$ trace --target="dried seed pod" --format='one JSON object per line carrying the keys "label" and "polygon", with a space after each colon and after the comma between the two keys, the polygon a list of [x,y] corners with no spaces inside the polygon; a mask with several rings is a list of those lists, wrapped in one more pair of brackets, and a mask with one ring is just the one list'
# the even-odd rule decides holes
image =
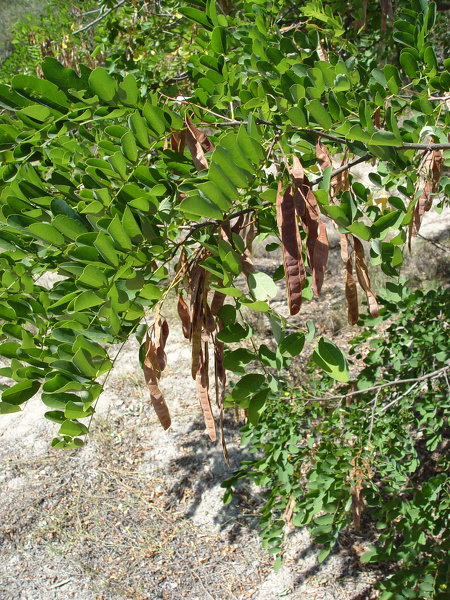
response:
{"label": "dried seed pod", "polygon": [[201,146],[208,152],[212,152],[215,149],[214,146],[206,134],[198,129],[192,122],[188,117],[185,117],[185,122],[188,129]]}
{"label": "dried seed pod", "polygon": [[171,134],[170,139],[171,145],[171,149],[179,153],[183,153],[186,143],[186,129],[181,131],[177,131]]}
{"label": "dried seed pod", "polygon": [[348,306],[348,320],[349,324],[353,326],[357,323],[359,316],[358,303],[356,283],[353,274],[353,262],[352,255],[350,255],[346,263],[346,285],[345,289],[347,302]]}
{"label": "dried seed pod", "polygon": [[[163,428],[166,430],[171,426],[171,420],[168,408],[162,393],[158,386],[156,379],[151,379],[146,376],[146,380],[147,384],[150,394],[152,405]],[[145,373],[145,367],[144,369],[144,375]]]}
{"label": "dried seed pod", "polygon": [[161,375],[161,370],[159,362],[157,358],[157,354],[155,346],[147,332],[146,345],[146,355],[143,366],[145,380],[150,393],[152,404],[163,428],[166,429],[170,427],[171,421],[169,411],[164,399],[163,395],[158,386],[158,380]]}
{"label": "dried seed pod", "polygon": [[193,123],[185,116],[185,122],[187,126],[186,137],[186,143],[192,156],[195,168],[199,171],[209,168],[208,162],[204,155],[204,149],[209,152],[215,149],[206,134],[197,129]]}
{"label": "dried seed pod", "polygon": [[178,308],[178,314],[180,318],[182,324],[182,328],[183,334],[186,339],[190,339],[191,323],[190,318],[190,314],[189,309],[181,293],[179,295],[177,310]]}
{"label": "dried seed pod", "polygon": [[300,310],[302,299],[302,288],[306,280],[306,273],[303,261],[302,247],[300,235],[297,222],[292,191],[290,184],[282,196],[282,182],[280,181],[278,188],[276,208],[277,210],[277,220],[281,238],[287,290],[289,311],[291,315],[297,314]]}
{"label": "dried seed pod", "polygon": [[331,157],[329,152],[325,145],[321,141],[318,137],[316,144],[316,154],[319,166],[322,172],[328,167],[332,165]]}
{"label": "dried seed pod", "polygon": [[218,313],[220,309],[223,305],[226,297],[226,295],[220,292],[216,291],[215,290],[211,304],[211,312],[213,316],[217,316]]}
{"label": "dried seed pod", "polygon": [[314,254],[315,246],[318,235],[319,225],[321,221],[317,201],[311,189],[309,181],[305,177],[305,182],[303,188],[303,193],[307,192],[305,196],[306,202],[306,207],[304,216],[302,218],[302,222],[307,233],[306,246],[307,259],[310,269],[313,270],[314,260]]}
{"label": "dried seed pod", "polygon": [[319,295],[323,282],[325,269],[327,263],[328,257],[329,246],[326,228],[322,221],[319,225],[318,236],[315,243],[313,268],[312,279],[312,286],[313,292],[317,295]]}
{"label": "dried seed pod", "polygon": [[194,378],[195,380],[200,366],[200,358],[202,338],[202,322],[200,319],[197,324],[197,328],[192,331],[192,341],[191,339],[192,347],[191,372],[193,380]]}
{"label": "dried seed pod", "polygon": [[210,402],[207,380],[207,367],[202,354],[200,351],[200,365],[196,375],[196,381],[198,394],[207,430],[211,441],[216,441],[217,437],[216,426]]}
{"label": "dried seed pod", "polygon": [[162,371],[166,368],[167,358],[164,350],[167,340],[169,333],[169,326],[166,320],[162,318],[155,314],[154,336],[155,342],[155,346],[158,363]]}
{"label": "dried seed pod", "polygon": [[205,306],[205,328],[207,332],[212,333],[215,331],[216,327],[216,323],[210,307],[206,301]]}
{"label": "dried seed pod", "polygon": [[371,289],[367,265],[365,258],[364,248],[360,240],[353,235],[353,241],[355,253],[355,264],[358,281],[366,296],[369,307],[369,311],[374,318],[378,317],[379,313],[379,308],[375,297]]}
{"label": "dried seed pod", "polygon": [[302,165],[299,159],[294,155],[293,158],[293,166],[291,171],[293,180],[294,188],[293,196],[295,209],[298,216],[303,217],[305,213],[306,207],[306,201],[303,188],[304,182],[304,170]]}
{"label": "dried seed pod", "polygon": [[343,261],[343,262],[347,263],[349,257],[348,246],[348,239],[346,234],[341,234],[341,257]]}

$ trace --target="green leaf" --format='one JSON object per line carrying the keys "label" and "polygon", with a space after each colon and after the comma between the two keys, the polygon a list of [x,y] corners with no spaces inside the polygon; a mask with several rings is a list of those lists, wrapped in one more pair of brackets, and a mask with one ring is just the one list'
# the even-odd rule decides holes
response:
{"label": "green leaf", "polygon": [[139,98],[139,92],[136,81],[135,77],[131,74],[127,74],[121,83],[119,83],[118,96],[124,105],[133,107],[137,106]]}
{"label": "green leaf", "polygon": [[401,146],[402,144],[401,140],[399,140],[395,134],[389,131],[383,130],[379,130],[374,133],[371,137],[370,144],[374,145],[383,146]]}
{"label": "green leaf", "polygon": [[305,341],[305,334],[302,332],[295,332],[282,339],[281,343],[279,345],[279,351],[283,356],[292,357],[296,356],[300,354],[303,348]]}
{"label": "green leaf", "polygon": [[238,373],[245,373],[245,368],[251,361],[255,359],[254,353],[244,348],[240,348],[228,353],[224,357],[223,365],[225,369]]}
{"label": "green leaf", "polygon": [[52,224],[54,228],[71,240],[76,240],[81,234],[87,233],[87,230],[83,223],[79,221],[63,215],[57,215],[53,220]]}
{"label": "green leaf", "polygon": [[396,228],[400,226],[404,217],[404,212],[397,210],[384,215],[378,219],[371,225],[372,238],[384,237],[390,229]]}
{"label": "green leaf", "polygon": [[0,414],[10,414],[14,413],[21,412],[21,410],[20,406],[14,404],[10,404],[6,402],[1,402],[0,400]]}
{"label": "green leaf", "polygon": [[317,346],[313,354],[312,359],[315,363],[334,379],[341,382],[347,382],[349,379],[349,372],[347,362],[344,354],[335,344],[323,336],[319,341]]}
{"label": "green leaf", "polygon": [[75,353],[72,359],[74,364],[80,372],[83,375],[90,379],[96,378],[98,372],[98,368],[96,368],[88,351],[83,348],[79,348]]}
{"label": "green leaf", "polygon": [[147,127],[145,121],[139,113],[138,111],[129,117],[129,124],[132,131],[135,137],[137,143],[141,148],[146,149],[150,149],[149,135]]}
{"label": "green leaf", "polygon": [[60,246],[64,245],[65,241],[63,235],[56,229],[51,224],[42,222],[40,223],[33,223],[29,225],[28,230],[36,237],[56,246]]}
{"label": "green leaf", "polygon": [[332,120],[328,111],[319,100],[315,99],[309,102],[306,106],[307,111],[311,114],[320,126],[327,130],[331,128],[332,124]]}
{"label": "green leaf", "polygon": [[252,397],[248,409],[248,418],[250,422],[253,426],[257,426],[265,407],[267,399],[271,390],[267,388],[259,392]]}
{"label": "green leaf", "polygon": [[117,254],[109,237],[104,232],[100,232],[95,240],[94,245],[108,264],[117,267],[119,264],[119,260]]}
{"label": "green leaf", "polygon": [[246,398],[251,394],[256,391],[262,386],[265,381],[264,375],[255,373],[251,373],[246,375],[239,380],[236,384],[232,391],[232,396],[236,402],[238,402]]}
{"label": "green leaf", "polygon": [[18,349],[20,348],[20,344],[18,344],[14,342],[5,342],[1,344],[0,345],[0,356],[7,358],[16,358]]}
{"label": "green leaf", "polygon": [[143,115],[151,129],[156,133],[158,137],[163,136],[166,131],[167,125],[166,120],[164,116],[164,112],[158,107],[154,106],[148,102],[143,106]]}
{"label": "green leaf", "polygon": [[48,411],[44,413],[44,417],[52,422],[53,422],[57,423],[61,425],[66,419],[64,415],[64,412],[58,410],[54,410],[52,411]]}
{"label": "green leaf", "polygon": [[331,550],[331,546],[326,546],[328,547],[323,548],[319,554],[317,559],[319,563],[322,563],[329,554]]}
{"label": "green leaf", "polygon": [[44,80],[30,75],[17,75],[12,78],[11,83],[12,88],[22,96],[28,99],[65,113],[68,104],[66,95],[55,85],[49,81]]}
{"label": "green leaf", "polygon": [[217,185],[212,181],[207,181],[196,187],[202,197],[205,197],[218,207],[223,212],[229,211],[232,207],[232,202],[226,197],[222,193]]}
{"label": "green leaf", "polygon": [[237,311],[235,306],[231,304],[225,304],[219,309],[218,315],[221,320],[223,325],[228,326],[234,324],[236,320]]}
{"label": "green leaf", "polygon": [[73,394],[63,393],[56,393],[52,394],[42,393],[41,398],[42,402],[48,407],[53,409],[64,410],[68,402],[79,402],[79,397]]}
{"label": "green leaf", "polygon": [[372,547],[371,547],[369,551],[365,553],[360,557],[360,561],[363,563],[370,562],[374,560],[378,556],[378,552],[376,548]]}
{"label": "green leaf", "polygon": [[148,282],[139,292],[139,296],[146,299],[151,300],[158,300],[162,295],[163,291],[154,284]]}
{"label": "green leaf", "polygon": [[75,90],[81,90],[86,88],[83,81],[76,73],[73,69],[65,67],[54,58],[47,56],[42,64],[42,69],[46,79],[55,84],[58,88],[66,90],[72,89]]}
{"label": "green leaf", "polygon": [[257,301],[253,302],[247,299],[241,299],[242,304],[246,306],[248,309],[253,310],[257,312],[266,313],[270,311],[270,307],[267,302],[263,301]]}
{"label": "green leaf", "polygon": [[223,214],[221,210],[212,202],[208,199],[199,195],[194,196],[190,196],[184,199],[178,208],[183,212],[209,219],[215,219],[222,220]]}
{"label": "green leaf", "polygon": [[7,403],[11,405],[19,405],[27,401],[37,393],[40,387],[40,382],[28,380],[29,381],[23,381],[12,386],[3,391],[2,396],[2,401]]}
{"label": "green leaf", "polygon": [[234,184],[227,176],[220,165],[212,159],[208,173],[208,178],[215,183],[223,195],[231,201],[237,200],[239,196],[238,190]]}
{"label": "green leaf", "polygon": [[415,57],[405,49],[400,53],[400,63],[407,76],[413,79],[418,78],[420,75],[417,59],[416,61]]}
{"label": "green leaf", "polygon": [[128,251],[132,251],[133,245],[130,238],[122,224],[118,215],[115,216],[109,225],[107,230],[110,235],[117,244],[121,250]]}
{"label": "green leaf", "polygon": [[82,273],[76,281],[95,288],[101,288],[107,285],[108,281],[104,273],[99,269],[93,265],[87,265],[84,269]]}
{"label": "green leaf", "polygon": [[250,137],[245,127],[241,125],[238,132],[237,141],[241,149],[244,153],[250,160],[253,164],[259,164],[260,162],[265,160],[264,150],[260,143],[254,138]]}
{"label": "green leaf", "polygon": [[250,329],[244,327],[238,323],[234,323],[224,328],[217,333],[217,339],[222,342],[227,343],[238,342],[248,338],[250,334]]}
{"label": "green leaf", "polygon": [[66,420],[61,426],[58,433],[61,435],[67,435],[72,437],[80,435],[87,434],[88,430],[85,425],[75,420]]}
{"label": "green leaf", "polygon": [[122,152],[126,159],[133,163],[137,161],[138,155],[138,151],[134,135],[131,131],[126,132],[121,139],[121,144]]}
{"label": "green leaf", "polygon": [[226,30],[222,27],[218,26],[214,28],[211,37],[211,47],[216,53],[221,54],[225,54],[227,46],[226,39]]}
{"label": "green leaf", "polygon": [[189,19],[201,25],[207,29],[207,30],[211,30],[213,28],[210,20],[205,13],[197,9],[190,7],[181,7],[178,9],[181,14],[185,16]]}
{"label": "green leaf", "polygon": [[[213,164],[218,164],[224,173],[226,173],[228,179],[238,188],[246,188],[249,184],[251,177],[250,173],[245,168],[245,164],[243,159],[223,146],[219,145],[215,150],[212,157]],[[239,164],[236,164],[235,159],[239,160]],[[234,136],[232,135],[237,146]]]}
{"label": "green leaf", "polygon": [[110,156],[109,156],[108,160],[111,165],[116,172],[123,178],[121,179],[127,179],[127,164],[125,160],[124,156],[121,152],[117,152]]}
{"label": "green leaf", "polygon": [[94,409],[90,407],[87,409],[85,409],[83,402],[75,402],[71,401],[67,403],[65,408],[64,415],[65,419],[73,420],[74,419],[84,418],[94,413]]}
{"label": "green leaf", "polygon": [[372,237],[372,233],[369,227],[362,222],[355,222],[345,228],[349,231],[354,234],[358,237],[366,241],[370,241]]}
{"label": "green leaf", "polygon": [[85,291],[75,298],[74,309],[76,312],[80,312],[98,305],[105,303],[105,298],[98,293],[93,291]]}
{"label": "green leaf", "polygon": [[53,118],[51,111],[45,106],[39,105],[35,104],[37,105],[32,105],[24,108],[16,113],[20,117],[22,115],[29,117],[34,120],[43,123],[51,117]]}
{"label": "green leaf", "polygon": [[353,125],[348,132],[345,137],[349,140],[361,141],[367,143],[371,141],[371,136],[368,132],[363,130],[360,125]]}
{"label": "green leaf", "polygon": [[89,85],[91,89],[98,97],[102,101],[108,103],[112,103],[115,99],[117,95],[118,89],[117,83],[115,79],[109,75],[105,69],[101,67],[97,67],[89,76]]}
{"label": "green leaf", "polygon": [[83,391],[83,385],[77,381],[68,379],[63,375],[58,373],[52,377],[45,382],[42,387],[42,391],[48,394],[59,393],[70,391]]}
{"label": "green leaf", "polygon": [[307,328],[308,332],[306,338],[307,343],[311,343],[314,338],[316,330],[314,323],[310,320],[309,319],[306,323]]}
{"label": "green leaf", "polygon": [[248,276],[248,285],[251,293],[255,299],[263,301],[267,299],[267,297],[274,298],[277,294],[277,288],[271,277],[261,271],[256,273],[250,273]]}

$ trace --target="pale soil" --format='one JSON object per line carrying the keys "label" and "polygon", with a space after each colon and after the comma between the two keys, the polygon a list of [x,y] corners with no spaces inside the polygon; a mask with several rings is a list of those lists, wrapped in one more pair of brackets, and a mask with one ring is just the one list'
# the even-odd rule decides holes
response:
{"label": "pale soil", "polygon": [[[207,600],[223,598],[264,600],[335,599],[376,598],[371,586],[380,573],[358,563],[367,540],[343,537],[341,545],[320,566],[316,560],[320,549],[311,543],[306,530],[295,531],[289,536],[284,566],[276,575],[271,569],[271,562],[257,535],[257,509],[261,502],[261,491],[241,489],[232,505],[223,506],[220,484],[229,474],[219,444],[211,444],[205,434],[194,385],[189,373],[190,351],[174,318],[167,348],[169,364],[161,383],[172,414],[172,427],[164,433],[153,412],[137,358],[138,345],[133,339],[125,346],[100,398],[97,416],[86,447],[78,451],[53,451],[48,447],[57,427],[43,418],[44,408],[37,397],[31,400],[21,414],[0,416],[0,598],[7,600],[62,600],[177,599]],[[330,273],[321,298],[306,305],[300,319],[313,318],[321,332],[343,344],[355,333],[345,323],[345,300],[337,244],[330,261]],[[418,245],[419,259],[413,273],[423,269],[428,277],[436,277],[444,251],[421,241]],[[225,429],[232,466],[236,468],[246,451],[239,448],[238,428],[229,417]],[[449,210],[421,230],[424,237],[433,237],[441,226],[441,241],[448,234]],[[287,312],[281,283],[274,304]],[[271,260],[263,255],[260,268],[271,269]],[[259,323],[262,338],[270,333]]]}

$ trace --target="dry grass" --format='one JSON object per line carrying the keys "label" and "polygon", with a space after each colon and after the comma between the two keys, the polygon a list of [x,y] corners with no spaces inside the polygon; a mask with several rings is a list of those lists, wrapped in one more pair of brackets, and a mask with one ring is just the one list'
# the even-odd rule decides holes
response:
{"label": "dry grass", "polygon": [[131,420],[127,428],[118,435],[117,424],[107,421],[98,423],[87,448],[82,452],[49,452],[46,456],[24,460],[12,454],[2,465],[8,491],[4,493],[0,507],[2,565],[0,569],[0,596],[5,599],[20,598],[26,589],[45,590],[44,598],[52,598],[52,591],[80,581],[96,594],[83,596],[105,599],[123,598],[141,600],[147,598],[177,599],[189,596],[222,598],[245,597],[269,570],[270,559],[261,550],[254,534],[246,529],[244,517],[240,533],[229,535],[194,526],[185,518],[184,507],[196,493],[188,488],[179,502],[167,482],[167,477],[144,473],[142,468],[146,447],[146,438],[142,420]]}

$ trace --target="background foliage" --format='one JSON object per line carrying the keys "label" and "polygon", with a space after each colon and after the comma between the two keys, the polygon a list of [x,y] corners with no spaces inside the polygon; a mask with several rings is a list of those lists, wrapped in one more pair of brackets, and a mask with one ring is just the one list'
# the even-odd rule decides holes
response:
{"label": "background foliage", "polygon": [[[176,292],[183,331],[192,344],[192,370],[210,438],[218,437],[208,392],[215,390],[221,425],[224,407],[235,405],[249,415],[242,439],[256,455],[225,483],[227,501],[238,479],[248,478],[267,488],[267,503],[261,515],[263,541],[281,564],[284,525],[310,525],[324,561],[344,526],[360,527],[362,517],[374,520],[381,533],[377,544],[362,561],[400,561],[397,574],[383,584],[384,598],[444,598],[448,590],[448,460],[443,458],[448,440],[448,291],[409,292],[400,278],[403,253],[434,199],[438,211],[448,199],[450,181],[442,172],[449,163],[449,64],[440,42],[445,21],[427,1],[398,2],[396,15],[390,2],[351,5],[342,2],[206,3],[55,3],[31,25],[18,24],[14,52],[4,64],[0,86],[1,334],[0,354],[5,360],[1,413],[17,412],[38,392],[59,432],[51,444],[57,448],[82,446],[106,376],[118,356],[114,349],[134,333],[142,343],[140,356],[153,404],[164,428],[170,425],[170,415],[158,383],[167,361],[164,350],[169,328],[163,314],[166,297]],[[373,337],[363,371],[352,381],[347,359],[331,341],[274,311],[270,301],[276,294],[275,280],[286,279],[290,315],[321,290],[329,246],[321,215],[329,217],[340,231],[349,323],[360,320],[357,282],[367,301],[370,318],[354,345]],[[287,387],[283,375],[307,339],[316,345],[311,361],[322,370],[311,390]],[[267,250],[282,247],[283,261],[272,278],[252,265],[251,244],[275,235]],[[273,344],[250,350],[234,345],[252,338],[251,312],[266,316],[273,332]],[[374,203],[371,191],[352,177],[353,165],[372,161],[371,179],[384,201]],[[370,284],[368,260],[388,277],[385,293],[377,300]],[[226,384],[226,370],[238,375],[230,391]],[[377,337],[376,328],[389,319],[385,337]],[[52,286],[44,285],[42,275],[58,274]]]}

